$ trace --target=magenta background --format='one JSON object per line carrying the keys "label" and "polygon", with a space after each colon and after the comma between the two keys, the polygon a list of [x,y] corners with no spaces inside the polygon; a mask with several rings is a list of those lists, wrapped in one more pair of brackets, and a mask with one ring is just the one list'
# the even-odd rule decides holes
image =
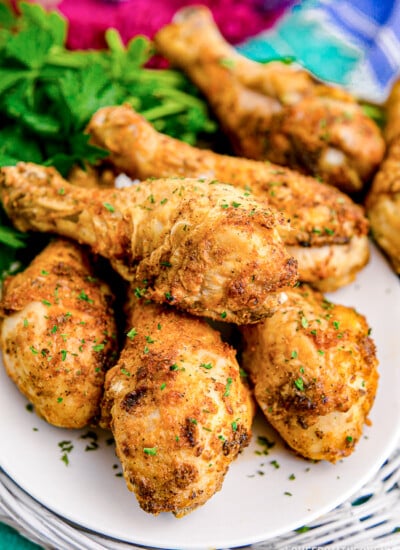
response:
{"label": "magenta background", "polygon": [[282,13],[289,0],[205,0],[201,2],[180,0],[128,0],[117,2],[108,0],[63,0],[58,5],[58,9],[69,19],[69,33],[67,41],[67,47],[74,49],[101,48],[105,46],[104,37],[104,31],[111,27],[118,29],[125,43],[134,35],[143,34],[151,38],[160,27],[170,22],[175,12],[180,8],[187,5],[203,4],[210,8],[223,35],[230,43],[235,44],[271,26]]}

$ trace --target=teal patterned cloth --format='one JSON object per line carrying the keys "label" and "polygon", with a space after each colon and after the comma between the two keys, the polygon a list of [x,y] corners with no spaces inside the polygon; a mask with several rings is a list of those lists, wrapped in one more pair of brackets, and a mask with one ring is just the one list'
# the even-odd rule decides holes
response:
{"label": "teal patterned cloth", "polygon": [[295,6],[272,28],[250,39],[238,46],[238,50],[245,55],[257,61],[264,62],[283,57],[295,60],[315,74],[324,80],[344,84],[349,75],[360,61],[360,50],[333,32],[329,32],[326,26],[321,24],[320,14],[314,11],[317,1],[309,0]]}
{"label": "teal patterned cloth", "polygon": [[40,547],[20,535],[17,531],[6,525],[0,523],[0,550],[40,550]]}
{"label": "teal patterned cloth", "polygon": [[[380,103],[386,99],[394,82],[400,75],[400,0],[331,0],[294,0],[294,4],[278,22],[275,26],[250,38],[238,45],[238,50],[244,55],[260,62],[265,62],[285,56],[292,58],[323,80],[341,85],[360,98]],[[260,0],[265,6],[270,0]]]}

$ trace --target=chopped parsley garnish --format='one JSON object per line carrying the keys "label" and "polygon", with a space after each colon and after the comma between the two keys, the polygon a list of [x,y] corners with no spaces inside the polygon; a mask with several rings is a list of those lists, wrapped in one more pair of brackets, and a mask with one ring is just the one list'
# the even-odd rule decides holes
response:
{"label": "chopped parsley garnish", "polygon": [[103,350],[105,346],[105,344],[97,344],[92,347],[93,351],[98,352]]}
{"label": "chopped parsley garnish", "polygon": [[112,213],[116,211],[115,210],[114,206],[107,202],[106,202],[104,203],[103,204],[103,205],[108,211]]}
{"label": "chopped parsley garnish", "polygon": [[84,290],[80,290],[82,291],[78,294],[78,297],[79,299],[87,302],[93,304],[94,302],[87,294]]}
{"label": "chopped parsley garnish", "polygon": [[225,390],[223,396],[226,397],[230,395],[230,392],[233,381],[231,377],[228,377],[226,383]]}
{"label": "chopped parsley garnish", "polygon": [[294,379],[294,384],[299,391],[304,391],[304,380],[300,377],[295,380]]}
{"label": "chopped parsley garnish", "polygon": [[133,339],[138,333],[136,329],[134,327],[132,328],[127,332],[127,336],[129,339]]}
{"label": "chopped parsley garnish", "polygon": [[61,459],[65,464],[67,467],[69,464],[69,456],[68,458],[69,453],[73,450],[73,445],[71,441],[67,440],[64,440],[60,442],[59,441],[58,445],[62,453]]}
{"label": "chopped parsley garnish", "polygon": [[155,456],[157,453],[157,447],[145,447],[144,449],[143,447],[143,452],[147,455],[151,456]]}
{"label": "chopped parsley garnish", "polygon": [[301,319],[301,324],[303,328],[307,328],[308,326],[308,321],[306,317],[302,316]]}

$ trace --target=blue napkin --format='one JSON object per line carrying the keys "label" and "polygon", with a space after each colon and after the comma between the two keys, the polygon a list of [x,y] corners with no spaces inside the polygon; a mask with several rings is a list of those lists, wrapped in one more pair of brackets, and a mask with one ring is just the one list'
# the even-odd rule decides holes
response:
{"label": "blue napkin", "polygon": [[[323,80],[340,84],[362,98],[372,101],[381,102],[385,100],[395,79],[400,77],[400,0],[305,0],[294,5],[275,26],[248,40],[238,46],[238,50],[243,54],[258,61],[264,62],[281,56],[293,58]],[[268,6],[268,0],[264,0],[264,8]]]}

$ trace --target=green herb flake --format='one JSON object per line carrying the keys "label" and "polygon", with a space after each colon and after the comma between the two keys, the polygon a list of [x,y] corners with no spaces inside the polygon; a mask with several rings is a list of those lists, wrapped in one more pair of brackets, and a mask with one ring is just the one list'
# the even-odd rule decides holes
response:
{"label": "green herb flake", "polygon": [[105,344],[101,343],[103,344],[99,344],[92,346],[93,351],[98,352],[104,350],[105,346]]}
{"label": "green herb flake", "polygon": [[93,304],[94,302],[87,294],[84,290],[80,290],[82,291],[78,294],[78,299],[85,301],[89,303]]}
{"label": "green herb flake", "polygon": [[147,291],[147,289],[145,288],[136,287],[134,290],[134,293],[135,297],[140,299],[140,298],[144,297]]}
{"label": "green herb flake", "polygon": [[233,69],[235,65],[235,63],[234,59],[230,58],[220,58],[219,61],[220,65],[230,70],[231,69]]}
{"label": "green herb flake", "polygon": [[138,333],[136,329],[134,327],[130,329],[127,333],[127,337],[132,340]]}
{"label": "green herb flake", "polygon": [[200,366],[201,367],[207,370],[209,370],[213,368],[213,365],[210,363],[201,363]]}
{"label": "green herb flake", "polygon": [[108,210],[111,213],[115,212],[115,210],[114,206],[107,202],[104,202],[103,205],[107,211]]}
{"label": "green herb flake", "polygon": [[304,391],[304,382],[303,378],[300,377],[295,380],[294,379],[294,384],[296,388],[300,391]]}
{"label": "green herb flake", "polygon": [[303,526],[295,530],[298,533],[304,533],[309,531],[310,529],[311,528],[307,526]]}
{"label": "green herb flake", "polygon": [[149,456],[155,456],[157,453],[157,447],[146,447],[142,449],[144,453],[145,454]]}
{"label": "green herb flake", "polygon": [[224,397],[228,397],[230,394],[230,392],[233,381],[231,377],[228,377],[226,383],[225,390],[223,395]]}
{"label": "green herb flake", "polygon": [[275,446],[275,441],[272,441],[265,436],[258,436],[257,439],[257,443],[262,446],[264,447],[264,453],[262,454],[268,454],[268,451]]}

